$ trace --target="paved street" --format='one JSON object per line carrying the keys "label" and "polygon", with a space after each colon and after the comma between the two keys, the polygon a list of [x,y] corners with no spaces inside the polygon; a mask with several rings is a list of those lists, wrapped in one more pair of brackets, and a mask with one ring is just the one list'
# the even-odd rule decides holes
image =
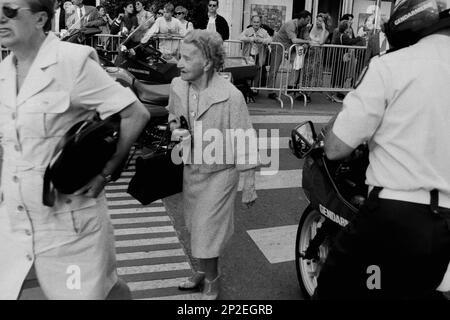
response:
{"label": "paved street", "polygon": [[[267,102],[274,106],[270,109],[261,104],[250,105],[252,120],[256,129],[275,129],[279,131],[279,173],[269,176],[257,175],[258,202],[249,210],[244,210],[240,205],[241,193],[239,193],[236,201],[235,232],[221,261],[222,279],[222,289],[221,299],[301,299],[295,269],[294,258],[295,233],[302,211],[306,205],[300,186],[302,162],[294,157],[287,148],[291,130],[295,125],[303,121],[312,120],[319,130],[335,111],[336,105],[327,105],[332,108],[309,106],[305,109],[297,105],[295,110],[278,109],[274,102]],[[190,255],[189,238],[180,207],[180,194],[164,200],[166,208],[161,200],[145,207],[126,193],[127,186],[134,173],[134,160],[130,165],[119,180],[107,186],[106,191],[110,213],[115,231],[118,266],[118,273],[130,286],[134,299],[199,299],[200,293],[195,291],[181,292],[176,285],[191,274],[195,262]],[[37,282],[29,282],[27,287],[28,293],[37,290]],[[27,294],[32,298],[37,294]]]}
{"label": "paved street", "polygon": [[[269,115],[252,110],[252,120],[256,129],[278,129],[280,137],[280,170],[276,175],[268,176],[257,175],[258,203],[250,210],[243,210],[240,205],[240,194],[236,203],[235,233],[224,255],[222,266],[223,299],[300,299],[293,260],[296,227],[305,204],[300,187],[302,163],[291,154],[288,148],[288,140],[291,129],[298,123],[308,120],[312,120],[319,125],[328,122],[330,115],[273,114]],[[127,184],[134,173],[134,161],[120,179],[106,188],[112,222],[115,228],[119,273],[130,286],[134,299],[195,299],[199,297],[199,292],[182,292],[177,289],[177,284],[191,273],[193,262],[190,257],[189,238],[180,207],[180,194],[164,200],[169,213],[161,202],[144,207],[126,193]]]}

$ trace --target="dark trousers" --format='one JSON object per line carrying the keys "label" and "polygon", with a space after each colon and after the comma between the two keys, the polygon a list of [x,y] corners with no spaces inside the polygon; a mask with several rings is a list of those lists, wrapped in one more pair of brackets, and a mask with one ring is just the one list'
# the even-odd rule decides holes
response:
{"label": "dark trousers", "polygon": [[270,88],[275,88],[277,75],[283,60],[284,53],[280,46],[275,45],[271,45],[270,62],[269,77],[268,75],[267,87]]}
{"label": "dark trousers", "polygon": [[[438,208],[437,213],[432,212],[431,205],[425,205],[378,198],[378,192],[375,188],[366,203],[352,222],[348,224],[337,237],[322,268],[318,281],[318,286],[314,294],[314,299],[444,299],[443,295],[435,290],[441,282],[450,261],[450,209]],[[379,287],[375,286],[377,275]]]}

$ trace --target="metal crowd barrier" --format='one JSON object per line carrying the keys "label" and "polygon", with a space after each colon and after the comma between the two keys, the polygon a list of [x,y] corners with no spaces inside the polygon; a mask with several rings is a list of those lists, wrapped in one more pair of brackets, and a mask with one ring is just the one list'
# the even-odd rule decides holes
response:
{"label": "metal crowd barrier", "polygon": [[101,54],[109,60],[114,62],[118,55],[120,51],[120,46],[121,42],[125,39],[123,36],[107,34],[97,34],[92,37],[88,37],[84,44],[92,47],[96,49],[99,54]]}
{"label": "metal crowd barrier", "polygon": [[183,38],[184,37],[178,36],[167,36],[163,35],[161,36],[157,36],[156,39],[156,48],[160,50],[162,54],[166,56],[170,56],[178,60],[180,57],[180,45]]}
{"label": "metal crowd barrier", "polygon": [[348,92],[352,90],[364,67],[366,46],[321,45],[305,47],[301,45],[292,45],[289,50],[289,56],[288,60],[292,63],[286,75],[284,88],[286,96],[290,97],[292,109],[294,96],[301,93],[304,97],[305,107],[307,100],[304,92]]}
{"label": "metal crowd barrier", "polygon": [[258,67],[257,74],[250,89],[260,92],[264,92],[270,94],[275,94],[276,100],[280,103],[280,107],[284,108],[284,103],[281,96],[286,94],[284,88],[283,90],[284,83],[283,79],[285,79],[289,63],[286,59],[287,56],[284,45],[280,43],[273,42],[269,45],[264,45],[266,52],[266,59],[263,61],[254,61]]}
{"label": "metal crowd barrier", "polygon": [[227,57],[242,57],[243,55],[243,42],[239,40],[228,40],[224,41],[224,49]]}

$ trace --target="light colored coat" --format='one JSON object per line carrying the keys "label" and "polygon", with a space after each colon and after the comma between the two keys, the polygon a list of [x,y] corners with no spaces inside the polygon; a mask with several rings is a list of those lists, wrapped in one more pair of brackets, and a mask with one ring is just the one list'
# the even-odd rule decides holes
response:
{"label": "light colored coat", "polygon": [[266,60],[268,49],[268,45],[272,40],[272,39],[266,30],[260,27],[255,33],[254,27],[250,27],[243,31],[238,40],[244,41],[243,54],[245,56],[250,56],[252,47],[254,45],[252,41],[256,38],[263,41],[260,43],[256,43],[258,53],[259,57],[259,67],[263,66]]}
{"label": "light colored coat", "polygon": [[[236,143],[233,148],[229,143],[227,129],[252,129],[246,132],[252,140],[257,141],[256,133],[253,129],[246,103],[242,94],[236,87],[216,73],[210,81],[208,88],[200,92],[200,96],[188,108],[189,101],[188,97],[193,95],[189,88],[189,83],[179,78],[174,79],[171,86],[168,109],[170,113],[169,120],[183,116],[188,119],[189,114],[192,127],[201,122],[203,134],[212,133],[219,133],[223,138],[223,162],[227,157],[227,151],[232,152],[231,163],[196,164],[194,154],[194,164],[184,166],[183,175],[183,211],[186,225],[191,235],[191,246],[192,254],[195,258],[206,259],[217,257],[221,255],[234,230],[234,210],[239,178],[239,171],[255,168],[257,164],[257,149],[249,149],[249,145],[245,142],[245,149],[238,148]],[[192,149],[194,153],[199,149],[203,153],[210,143],[209,139],[199,139],[194,132]],[[243,161],[252,159],[251,154],[256,159],[255,163]],[[198,100],[198,109],[193,111],[192,107],[197,105]]]}
{"label": "light colored coat", "polygon": [[[230,145],[229,133],[226,129],[244,129],[254,139],[256,139],[256,132],[253,128],[245,100],[242,94],[235,86],[218,74],[215,74],[210,81],[208,88],[200,93],[200,98],[198,112],[194,117],[197,122],[201,122],[203,130],[203,134],[209,130],[219,130],[224,138],[223,164],[218,163],[210,164],[199,164],[201,173],[208,173],[218,171],[235,166],[237,170],[242,171],[257,167],[259,163],[250,163],[243,159],[258,159],[257,150],[246,144],[245,148],[238,148],[236,143],[232,148]],[[176,78],[172,81],[170,92],[168,110],[170,114],[169,120],[183,116],[188,120],[188,104],[189,84],[180,78]],[[210,143],[209,141],[197,141],[193,138],[193,151],[201,149],[203,152]],[[233,150],[233,163],[226,162],[227,150]]]}

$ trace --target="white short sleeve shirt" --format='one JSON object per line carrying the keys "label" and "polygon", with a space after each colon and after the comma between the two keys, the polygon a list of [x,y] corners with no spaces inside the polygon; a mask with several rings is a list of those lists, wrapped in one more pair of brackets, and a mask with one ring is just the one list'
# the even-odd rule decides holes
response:
{"label": "white short sleeve shirt", "polygon": [[335,135],[348,145],[354,148],[364,141],[369,141],[370,153],[370,163],[366,176],[368,185],[404,191],[424,190],[428,191],[436,188],[442,193],[450,196],[450,131],[449,127],[450,121],[450,37],[442,34],[434,34],[423,39],[413,46],[372,59],[367,72],[361,84],[345,98],[342,112],[338,116],[333,128]]}

